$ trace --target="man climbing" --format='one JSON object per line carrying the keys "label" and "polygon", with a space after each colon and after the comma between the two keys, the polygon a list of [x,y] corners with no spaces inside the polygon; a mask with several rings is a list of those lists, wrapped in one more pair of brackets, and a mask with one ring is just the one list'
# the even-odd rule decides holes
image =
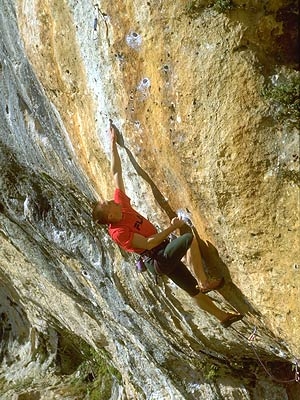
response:
{"label": "man climbing", "polygon": [[[225,279],[208,280],[203,265],[199,247],[196,238],[190,233],[186,233],[171,241],[168,239],[171,233],[183,226],[185,222],[177,217],[173,218],[169,226],[161,232],[157,231],[153,224],[133,209],[130,204],[130,200],[125,193],[120,156],[117,147],[117,129],[110,120],[111,148],[111,169],[115,186],[114,199],[102,202],[97,202],[93,209],[93,219],[95,223],[107,224],[109,235],[120,247],[129,252],[140,254],[148,270],[156,274],[165,275],[191,296],[199,307],[217,318],[223,327],[227,328],[233,323],[244,317],[240,314],[227,313],[215,306],[212,300],[204,294],[212,290],[216,290],[222,287]],[[196,279],[181,260],[189,250],[191,265]]]}

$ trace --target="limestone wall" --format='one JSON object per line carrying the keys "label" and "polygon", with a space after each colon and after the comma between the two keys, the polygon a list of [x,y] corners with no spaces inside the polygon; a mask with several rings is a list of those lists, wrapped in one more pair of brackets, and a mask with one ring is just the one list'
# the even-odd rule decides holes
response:
{"label": "limestone wall", "polygon": [[[262,392],[269,398],[287,398],[299,385],[287,389],[247,366],[257,364],[250,345],[234,332],[224,331],[206,314],[194,308],[188,296],[168,283],[156,286],[150,276],[136,276],[133,259],[112,245],[104,229],[93,226],[89,218],[93,201],[112,196],[109,147],[108,118],[112,118],[122,134],[120,146],[126,190],[134,205],[162,229],[177,209],[187,207],[191,213],[206,264],[211,274],[226,276],[226,284],[222,292],[211,296],[222,308],[246,313],[245,321],[238,326],[246,338],[257,325],[260,335],[255,345],[262,358],[269,361],[275,375],[281,364],[281,380],[291,379],[293,362],[299,357],[299,297],[300,293],[299,214],[299,133],[291,114],[282,116],[282,106],[263,94],[268,83],[274,86],[296,74],[296,9],[290,1],[246,2],[227,2],[189,1],[103,1],[97,4],[72,0],[20,0],[16,2],[1,0],[1,123],[1,253],[0,276],[2,285],[0,310],[14,321],[2,357],[1,377],[6,396],[19,392],[6,385],[15,380],[13,364],[7,364],[16,350],[27,361],[44,336],[48,345],[43,357],[34,368],[46,374],[59,353],[59,338],[65,334],[83,339],[94,348],[105,350],[122,377],[121,381],[113,380],[112,398],[186,399],[242,396],[246,399],[258,399]],[[27,326],[23,342],[17,345],[18,321],[7,302],[8,296],[22,310]],[[222,373],[217,383],[207,382],[202,366],[212,354]],[[34,340],[36,344],[22,353],[23,344]],[[54,396],[52,388],[47,388],[47,400]],[[34,372],[25,370],[23,379]]]}

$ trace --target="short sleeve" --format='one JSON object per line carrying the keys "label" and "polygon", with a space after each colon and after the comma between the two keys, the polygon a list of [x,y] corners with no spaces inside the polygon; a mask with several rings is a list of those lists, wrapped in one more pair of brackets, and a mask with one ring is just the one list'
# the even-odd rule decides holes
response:
{"label": "short sleeve", "polygon": [[114,241],[123,248],[128,251],[132,251],[132,247],[131,245],[134,233],[129,229],[125,227],[121,227],[123,228],[118,228],[118,229],[112,232],[111,231],[111,236]]}

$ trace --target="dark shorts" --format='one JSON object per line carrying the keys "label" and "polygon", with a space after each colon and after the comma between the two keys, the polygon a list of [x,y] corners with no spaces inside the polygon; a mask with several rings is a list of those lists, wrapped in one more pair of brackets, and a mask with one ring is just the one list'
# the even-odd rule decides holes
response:
{"label": "dark shorts", "polygon": [[158,251],[155,257],[157,262],[158,272],[155,268],[155,262],[153,258],[145,257],[144,260],[147,269],[154,273],[162,274],[168,276],[174,283],[193,297],[199,294],[200,291],[197,287],[198,283],[197,281],[190,271],[181,260],[186,253],[192,243],[193,237],[192,233],[187,233],[166,244],[166,247]]}

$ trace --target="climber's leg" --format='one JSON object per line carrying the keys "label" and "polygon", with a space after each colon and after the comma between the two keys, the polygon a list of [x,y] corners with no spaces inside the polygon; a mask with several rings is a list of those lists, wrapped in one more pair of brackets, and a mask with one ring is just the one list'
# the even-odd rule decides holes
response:
{"label": "climber's leg", "polygon": [[217,279],[213,279],[209,281],[205,272],[201,254],[199,246],[196,238],[194,237],[188,252],[188,261],[191,268],[194,274],[198,281],[200,289],[202,293],[207,293],[212,290],[216,290],[221,288],[224,284],[224,278]]}

